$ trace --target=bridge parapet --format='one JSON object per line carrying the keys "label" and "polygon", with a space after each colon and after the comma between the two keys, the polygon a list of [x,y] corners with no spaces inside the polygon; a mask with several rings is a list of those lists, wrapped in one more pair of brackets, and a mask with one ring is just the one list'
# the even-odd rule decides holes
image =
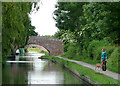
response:
{"label": "bridge parapet", "polygon": [[60,41],[62,40],[50,37],[38,36],[30,36],[29,38],[42,39],[51,40],[56,41]]}

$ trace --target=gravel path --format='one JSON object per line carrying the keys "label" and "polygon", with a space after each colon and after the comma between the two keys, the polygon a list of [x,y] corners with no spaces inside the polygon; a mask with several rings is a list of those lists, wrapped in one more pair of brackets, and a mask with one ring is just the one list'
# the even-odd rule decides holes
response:
{"label": "gravel path", "polygon": [[[112,72],[108,70],[104,71],[97,70],[94,72],[98,72],[106,75],[115,79],[119,80],[120,82],[120,74]],[[71,60],[67,58],[62,58],[64,57],[56,56],[59,58],[69,61],[77,63],[81,65],[92,69],[95,70],[95,66],[81,61]]]}

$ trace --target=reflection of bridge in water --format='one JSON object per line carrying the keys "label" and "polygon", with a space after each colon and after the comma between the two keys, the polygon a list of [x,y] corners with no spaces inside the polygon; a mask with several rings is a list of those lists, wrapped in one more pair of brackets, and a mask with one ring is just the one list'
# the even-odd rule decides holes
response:
{"label": "reflection of bridge in water", "polygon": [[46,49],[47,49],[50,55],[56,55],[54,54],[60,55],[64,53],[63,50],[63,42],[59,39],[52,38],[50,37],[36,36],[30,36],[29,39],[29,43],[30,47],[32,45],[38,45],[42,46]]}

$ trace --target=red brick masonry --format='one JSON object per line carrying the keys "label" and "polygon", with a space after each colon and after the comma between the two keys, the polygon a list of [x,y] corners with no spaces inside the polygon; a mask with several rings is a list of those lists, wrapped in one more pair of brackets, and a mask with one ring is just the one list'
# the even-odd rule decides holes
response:
{"label": "red brick masonry", "polygon": [[49,51],[50,55],[53,56],[56,54],[56,55],[60,55],[64,53],[63,50],[63,42],[59,39],[52,38],[50,37],[36,36],[30,36],[29,39],[29,44],[34,44],[42,46]]}

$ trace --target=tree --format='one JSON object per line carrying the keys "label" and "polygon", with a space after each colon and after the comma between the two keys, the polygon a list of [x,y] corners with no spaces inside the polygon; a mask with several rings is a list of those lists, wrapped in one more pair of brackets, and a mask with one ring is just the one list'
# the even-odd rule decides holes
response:
{"label": "tree", "polygon": [[27,43],[29,36],[33,35],[37,35],[38,34],[34,31],[35,29],[32,25],[31,27],[30,17],[29,19],[28,13],[30,13],[31,9],[32,3],[28,2],[8,2],[10,3],[6,2],[3,2],[2,5],[2,40],[3,38],[2,43],[2,53],[3,59],[4,61],[5,57],[11,54],[11,51],[20,47],[24,47]]}
{"label": "tree", "polygon": [[57,23],[56,26],[61,30],[68,30],[72,32],[74,32],[74,34],[78,43],[80,43],[82,45],[81,43],[85,44],[83,43],[87,41],[88,44],[90,40],[91,41],[95,39],[97,40],[101,40],[106,37],[111,42],[116,43],[114,44],[119,44],[120,42],[120,38],[119,40],[120,35],[119,26],[120,24],[118,20],[120,19],[119,11],[117,10],[120,10],[120,6],[119,3],[115,2],[117,3],[92,3],[94,2],[88,3],[80,3],[71,2],[67,3],[57,3],[59,4],[55,7],[59,8],[53,13],[57,16],[53,19],[55,19]]}
{"label": "tree", "polygon": [[[57,9],[55,10],[54,15],[57,15],[53,18],[55,19],[57,23],[56,26],[60,31],[55,34],[56,37],[61,39],[62,41],[66,36],[70,35],[74,37],[73,38],[76,42],[76,46],[78,47],[78,51],[81,53],[78,55],[81,55],[85,53],[88,53],[88,46],[90,46],[90,43],[95,40],[100,41],[105,40],[109,41],[109,44],[115,44],[119,45],[120,43],[120,23],[118,20],[120,20],[120,14],[119,9],[120,11],[120,6],[118,2],[109,2],[105,3],[103,2],[99,3],[95,2],[83,3],[68,2],[66,3],[58,2],[58,3],[56,6]],[[67,40],[69,39],[64,39],[64,44],[69,43],[71,42]]]}

